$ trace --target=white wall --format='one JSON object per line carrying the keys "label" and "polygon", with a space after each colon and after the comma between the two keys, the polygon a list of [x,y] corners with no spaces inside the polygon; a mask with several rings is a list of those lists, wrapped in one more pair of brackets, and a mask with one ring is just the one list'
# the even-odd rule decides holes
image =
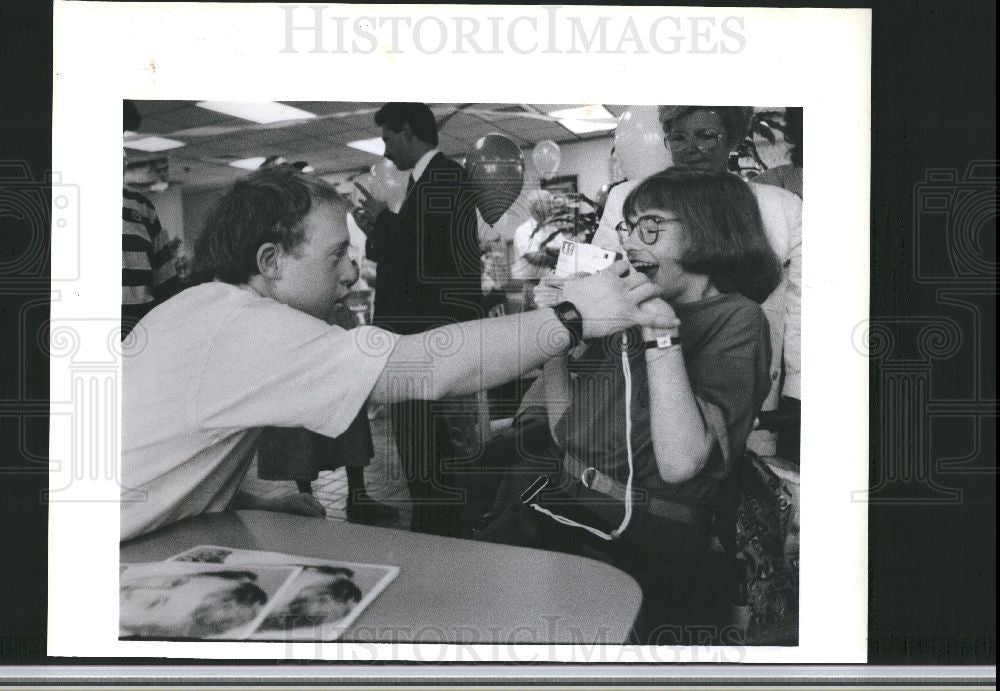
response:
{"label": "white wall", "polygon": [[[599,139],[595,139],[560,145],[561,155],[561,164],[557,175],[578,175],[578,192],[593,199],[601,186],[610,182],[610,156],[614,142],[613,135]],[[526,157],[530,162],[530,149],[526,153]]]}
{"label": "white wall", "polygon": [[202,229],[205,219],[212,208],[225,192],[227,188],[220,188],[212,190],[185,193],[183,197],[184,203],[183,207],[184,215],[184,242],[189,252],[193,251],[195,242]]}
{"label": "white wall", "polygon": [[[610,156],[614,141],[613,135],[602,138],[564,144],[560,145],[561,162],[556,176],[577,176],[578,191],[593,200],[601,186],[610,182]],[[526,163],[525,185],[522,193],[505,215],[491,228],[481,223],[480,232],[481,240],[485,243],[502,239],[507,240],[512,239],[514,230],[529,217],[527,202],[527,195],[531,191],[539,188],[539,175],[531,161],[532,148],[528,147],[523,152]]]}
{"label": "white wall", "polygon": [[150,200],[155,207],[162,227],[171,239],[178,238],[183,238],[184,228],[183,195],[182,189],[178,186],[172,186],[162,192],[143,191],[142,193]]}

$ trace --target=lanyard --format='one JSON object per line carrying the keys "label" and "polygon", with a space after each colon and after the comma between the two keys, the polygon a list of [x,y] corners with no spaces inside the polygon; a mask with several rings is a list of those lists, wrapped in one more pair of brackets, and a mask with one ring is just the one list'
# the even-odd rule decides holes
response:
{"label": "lanyard", "polygon": [[622,363],[625,379],[625,426],[627,455],[629,469],[625,493],[625,512],[621,524],[611,532],[607,533],[596,528],[577,522],[548,510],[535,503],[529,504],[533,509],[551,518],[561,524],[584,529],[602,539],[609,541],[619,538],[629,525],[632,516],[634,463],[632,450],[631,417],[632,381],[628,352],[628,337],[627,332],[622,334],[622,346],[621,351]]}

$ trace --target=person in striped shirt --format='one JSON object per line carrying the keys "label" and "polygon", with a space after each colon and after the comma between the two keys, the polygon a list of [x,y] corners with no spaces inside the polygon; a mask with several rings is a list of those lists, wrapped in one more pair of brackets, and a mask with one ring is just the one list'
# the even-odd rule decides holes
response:
{"label": "person in striped shirt", "polygon": [[[123,185],[122,196],[122,341],[127,336],[143,316],[182,288],[168,243],[170,239],[161,226],[154,205],[144,195]],[[124,101],[123,131],[136,131],[141,123],[141,116],[132,101]]]}

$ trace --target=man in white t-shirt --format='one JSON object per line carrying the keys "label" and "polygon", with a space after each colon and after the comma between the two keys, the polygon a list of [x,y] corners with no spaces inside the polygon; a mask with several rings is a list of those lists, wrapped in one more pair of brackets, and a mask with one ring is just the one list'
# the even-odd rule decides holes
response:
{"label": "man in white t-shirt", "polygon": [[340,436],[368,399],[388,404],[406,400],[432,400],[491,388],[538,367],[580,339],[612,334],[636,323],[669,326],[654,286],[621,263],[598,275],[568,281],[561,287],[564,303],[528,313],[444,326],[421,334],[399,336],[373,326],[348,331],[327,324],[323,316],[346,293],[345,278],[352,274],[345,206],[332,187],[320,179],[283,166],[256,172],[236,183],[210,215],[196,247],[193,275],[204,282],[179,294],[148,313],[123,343],[123,489],[121,499],[121,540],[126,540],[189,516],[235,508],[256,508],[322,516],[322,507],[306,494],[265,500],[239,492],[240,483],[253,458],[258,435],[263,426],[302,427],[330,437]]}

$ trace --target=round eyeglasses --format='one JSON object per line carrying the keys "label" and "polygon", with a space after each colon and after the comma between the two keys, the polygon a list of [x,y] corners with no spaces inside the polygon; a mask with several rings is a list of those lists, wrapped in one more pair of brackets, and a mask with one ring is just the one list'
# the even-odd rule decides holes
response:
{"label": "round eyeglasses", "polygon": [[643,244],[652,245],[656,243],[660,233],[668,230],[672,225],[676,227],[681,221],[676,218],[666,218],[659,216],[650,215],[639,217],[635,223],[631,223],[626,220],[621,221],[615,228],[623,245],[625,240],[637,231],[640,240]]}
{"label": "round eyeglasses", "polygon": [[684,132],[673,131],[665,133],[664,138],[664,142],[668,148],[676,150],[685,148],[690,144],[704,151],[716,148],[721,141],[723,135],[715,130],[707,129],[702,129],[694,132],[690,135]]}

